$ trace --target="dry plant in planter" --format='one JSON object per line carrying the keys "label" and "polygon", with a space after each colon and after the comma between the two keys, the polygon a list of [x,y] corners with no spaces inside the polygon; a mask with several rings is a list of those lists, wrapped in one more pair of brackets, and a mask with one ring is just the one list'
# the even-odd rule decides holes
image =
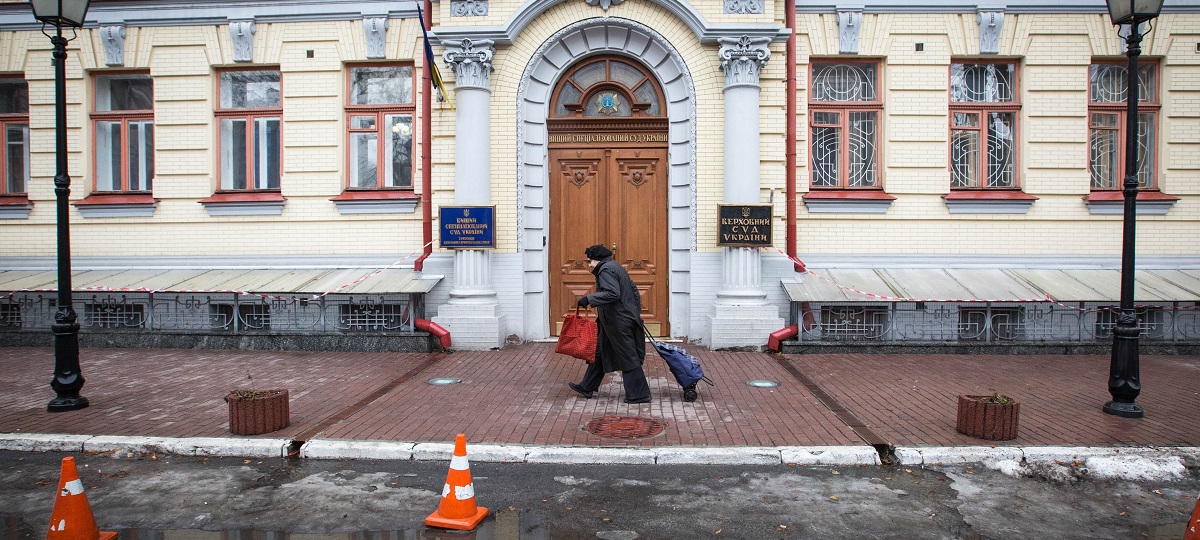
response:
{"label": "dry plant in planter", "polygon": [[1020,403],[1008,396],[996,392],[991,395],[958,395],[957,431],[966,435],[989,440],[1008,440],[1017,438]]}
{"label": "dry plant in planter", "polygon": [[[231,432],[238,435],[256,435],[276,431],[288,426],[290,421],[289,394],[287,389],[232,389],[224,398],[229,407],[229,427]],[[247,379],[253,381],[248,374]]]}

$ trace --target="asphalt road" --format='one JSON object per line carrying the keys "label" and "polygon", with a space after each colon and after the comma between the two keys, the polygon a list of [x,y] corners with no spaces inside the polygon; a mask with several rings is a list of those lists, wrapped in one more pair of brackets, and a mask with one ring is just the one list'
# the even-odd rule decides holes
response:
{"label": "asphalt road", "polygon": [[[354,540],[417,538],[524,540],[537,539],[784,539],[1179,539],[1200,493],[1200,473],[1192,468],[1185,479],[1165,483],[1095,480],[1080,471],[1054,470],[1035,478],[1015,478],[976,465],[934,469],[907,467],[686,466],[566,465],[471,463],[477,503],[493,512],[472,534],[423,527],[423,519],[436,509],[449,463],[406,461],[363,461],[203,458],[133,454],[74,454],[95,517],[102,530],[117,530],[123,539],[280,539],[307,534],[331,535]],[[7,526],[6,540],[39,540],[45,537],[64,454],[0,451],[0,514]]]}

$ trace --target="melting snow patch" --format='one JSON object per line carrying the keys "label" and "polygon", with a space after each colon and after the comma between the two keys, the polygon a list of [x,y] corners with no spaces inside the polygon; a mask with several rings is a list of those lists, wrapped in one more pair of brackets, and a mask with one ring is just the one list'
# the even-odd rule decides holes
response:
{"label": "melting snow patch", "polygon": [[1143,480],[1157,481],[1179,479],[1186,475],[1186,468],[1178,456],[1162,457],[1129,456],[1098,456],[1086,458],[1086,466],[1090,474],[1096,477],[1108,479]]}

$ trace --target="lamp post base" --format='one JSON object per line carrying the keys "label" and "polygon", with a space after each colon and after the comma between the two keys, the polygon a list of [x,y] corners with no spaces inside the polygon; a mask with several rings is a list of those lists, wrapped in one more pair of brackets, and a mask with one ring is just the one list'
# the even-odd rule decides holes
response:
{"label": "lamp post base", "polygon": [[89,403],[86,397],[57,397],[49,402],[47,406],[47,411],[52,413],[57,412],[64,412],[82,409],[88,407]]}
{"label": "lamp post base", "polygon": [[1144,417],[1144,411],[1140,405],[1130,402],[1109,401],[1103,406],[1103,411],[1108,414],[1128,418],[1140,418]]}

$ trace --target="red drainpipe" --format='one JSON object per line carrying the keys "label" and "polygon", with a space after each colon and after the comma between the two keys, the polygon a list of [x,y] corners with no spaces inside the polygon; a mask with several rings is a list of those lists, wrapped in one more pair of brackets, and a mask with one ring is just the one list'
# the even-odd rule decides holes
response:
{"label": "red drainpipe", "polygon": [[[796,66],[796,0],[790,0],[785,4],[787,12],[785,19],[789,34],[786,44],[786,136],[785,156],[786,180],[786,253],[792,260],[797,261],[797,179],[796,175],[797,163],[796,141],[797,137],[797,106],[796,99],[797,89]],[[803,264],[794,262],[794,271],[804,272]]]}
{"label": "red drainpipe", "polygon": [[[433,96],[431,78],[431,66],[426,66],[422,71],[423,98],[422,103],[421,138],[422,150],[421,154],[422,182],[421,204],[422,208],[423,254],[414,261],[414,270],[418,272],[423,271],[423,262],[432,252],[432,243],[433,239],[431,199],[432,184],[431,179],[431,145],[432,141],[431,126],[432,102]],[[424,0],[424,24],[426,32],[432,29],[432,0]]]}
{"label": "red drainpipe", "polygon": [[792,325],[770,333],[767,346],[767,350],[778,352],[781,348],[781,341],[794,337],[798,334],[799,330],[798,325]]}
{"label": "red drainpipe", "polygon": [[[789,32],[786,44],[786,134],[785,157],[786,179],[786,254],[793,262],[795,272],[805,272],[804,264],[798,262],[796,234],[797,216],[797,180],[796,176],[797,158],[796,146],[797,134],[797,123],[796,119],[797,109],[796,96],[797,90],[796,67],[796,0],[788,0],[785,4],[786,8],[785,25]],[[768,338],[767,349],[771,351],[780,351],[782,341],[796,336],[800,330],[798,324],[785,327],[771,333]]]}
{"label": "red drainpipe", "polygon": [[432,335],[438,338],[442,349],[449,349],[452,343],[451,336],[448,330],[434,322],[424,319],[418,318],[414,320],[414,327],[419,330],[427,331]]}

